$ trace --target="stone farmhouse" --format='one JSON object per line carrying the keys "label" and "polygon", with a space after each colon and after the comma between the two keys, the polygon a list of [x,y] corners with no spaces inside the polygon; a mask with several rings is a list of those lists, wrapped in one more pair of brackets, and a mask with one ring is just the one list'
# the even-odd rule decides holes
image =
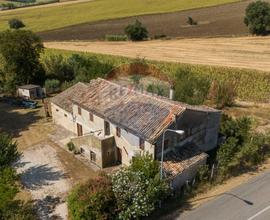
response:
{"label": "stone farmhouse", "polygon": [[[155,95],[119,85],[110,81],[99,78],[86,83],[78,83],[70,88],[52,98],[51,103],[52,118],[55,123],[74,133],[74,137],[71,140],[79,151],[92,163],[101,168],[109,167],[118,164],[129,165],[133,157],[147,152],[157,159],[161,159],[162,139],[163,134],[166,129],[180,130],[184,130],[184,135],[180,135],[173,132],[166,132],[164,140],[164,170],[166,176],[174,179],[179,186],[180,182],[193,177],[197,166],[206,162],[207,154],[204,153],[216,147],[218,137],[221,113],[217,110],[204,106],[192,106],[182,103],[174,101],[168,98]],[[183,178],[175,178],[175,177],[182,173]]]}

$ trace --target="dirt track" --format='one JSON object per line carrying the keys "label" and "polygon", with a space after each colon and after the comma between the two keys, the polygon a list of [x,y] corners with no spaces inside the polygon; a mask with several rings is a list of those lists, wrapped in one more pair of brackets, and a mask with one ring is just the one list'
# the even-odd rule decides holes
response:
{"label": "dirt track", "polygon": [[261,70],[266,71],[270,71],[270,37],[240,37],[238,38],[217,38],[172,40],[164,41],[149,41],[137,43],[127,42],[49,42],[45,44],[46,47],[51,48],[79,51],[100,53],[105,54],[118,55],[136,58],[137,57],[142,57],[147,59],[186,63],[236,67]]}
{"label": "dirt track", "polygon": [[[140,16],[136,17],[148,28],[151,37],[158,35],[164,34],[170,37],[191,37],[222,36],[247,35],[248,30],[243,21],[245,10],[248,4],[254,0],[247,0],[247,1],[211,7],[172,13]],[[41,33],[39,34],[44,40],[49,41],[82,40],[103,39],[106,34],[122,34],[124,29],[129,23],[134,22],[135,17],[130,17],[128,18],[118,19],[95,22],[91,23],[81,24]],[[195,26],[187,26],[187,16],[190,16],[200,23]],[[270,0],[265,0],[269,2]]]}

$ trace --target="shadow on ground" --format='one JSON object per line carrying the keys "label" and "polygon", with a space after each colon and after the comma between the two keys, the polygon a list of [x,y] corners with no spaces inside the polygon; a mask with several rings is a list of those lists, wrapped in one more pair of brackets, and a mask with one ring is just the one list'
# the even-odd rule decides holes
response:
{"label": "shadow on ground", "polygon": [[42,118],[39,114],[41,110],[37,109],[33,110],[23,109],[3,103],[0,103],[0,116],[1,114],[0,121],[0,132],[5,132],[11,135],[15,138],[20,136],[20,132],[27,130],[30,125],[36,122]]}
{"label": "shadow on ground", "polygon": [[[163,208],[159,209],[154,213],[150,216],[144,219],[145,220],[157,220],[155,219],[164,220],[174,220],[179,218],[183,212],[187,211],[191,211],[195,209],[197,207],[194,207],[191,203],[187,201],[182,197],[175,197],[174,199],[166,201],[163,202],[162,207]],[[248,200],[237,195],[229,192],[224,192],[226,193],[221,193],[211,196],[205,197],[195,200],[192,201],[195,202],[202,200],[216,198],[222,196],[226,196],[233,197],[236,199],[241,201],[247,205],[252,206],[255,204],[252,201]]]}
{"label": "shadow on ground", "polygon": [[[43,186],[53,184],[50,182],[59,180],[64,178],[68,178],[66,174],[61,171],[55,171],[52,166],[51,168],[48,164],[44,164],[44,165],[35,166],[31,167],[24,171],[21,175],[21,180],[23,184],[27,189],[32,190],[36,190]],[[19,163],[17,166],[21,166]]]}
{"label": "shadow on ground", "polygon": [[39,212],[39,218],[42,219],[58,220],[63,219],[63,218],[57,215],[53,214],[55,210],[55,207],[61,203],[65,202],[63,201],[62,201],[60,197],[47,196],[43,199],[37,200],[35,202],[35,208],[37,212],[38,214]]}

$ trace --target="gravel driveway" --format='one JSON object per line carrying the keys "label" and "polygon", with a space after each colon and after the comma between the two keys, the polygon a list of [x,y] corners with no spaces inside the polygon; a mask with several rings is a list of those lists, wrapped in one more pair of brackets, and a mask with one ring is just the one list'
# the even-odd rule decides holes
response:
{"label": "gravel driveway", "polygon": [[24,151],[20,161],[16,164],[18,173],[21,173],[21,179],[23,184],[27,190],[29,190],[36,205],[37,211],[40,219],[67,219],[68,212],[67,207],[65,200],[67,194],[71,187],[71,179],[67,176],[63,166],[58,157],[56,151],[53,147],[46,143],[41,143]]}

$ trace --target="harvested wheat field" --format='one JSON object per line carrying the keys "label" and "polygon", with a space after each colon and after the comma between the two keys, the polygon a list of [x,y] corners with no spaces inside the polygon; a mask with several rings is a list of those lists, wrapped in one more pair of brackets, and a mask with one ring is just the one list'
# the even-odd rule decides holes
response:
{"label": "harvested wheat field", "polygon": [[266,71],[270,71],[270,37],[241,37],[237,38],[212,38],[190,39],[148,41],[135,43],[133,42],[49,42],[45,43],[46,48],[50,48],[97,53],[124,56],[133,58],[139,57],[152,60],[176,62],[195,64],[202,64],[218,66],[234,67],[252,69]]}

